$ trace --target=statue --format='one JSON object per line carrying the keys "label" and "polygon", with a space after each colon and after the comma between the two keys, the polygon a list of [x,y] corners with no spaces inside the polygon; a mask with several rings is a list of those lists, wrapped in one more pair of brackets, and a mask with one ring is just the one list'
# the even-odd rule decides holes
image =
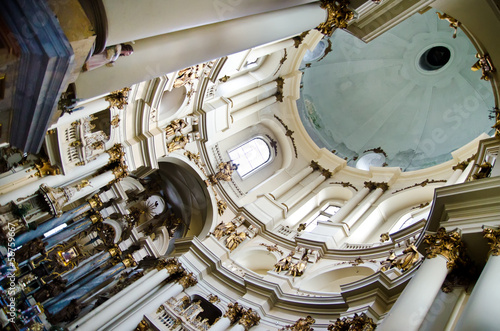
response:
{"label": "statue", "polygon": [[241,232],[239,233],[235,231],[236,232],[232,232],[230,236],[227,238],[226,243],[226,247],[231,251],[232,251],[238,247],[240,243],[242,243],[246,238],[246,234],[245,232]]}
{"label": "statue", "polygon": [[459,21],[449,15],[445,14],[447,13],[442,14],[438,12],[437,13],[439,19],[448,21],[450,23],[449,26],[453,29],[454,29],[453,39],[455,39],[457,35],[457,31],[461,24]]}
{"label": "statue", "polygon": [[228,235],[236,230],[236,226],[233,222],[229,222],[225,223],[221,222],[221,223],[217,225],[212,234],[218,239],[222,238],[223,236]]}
{"label": "statue", "polygon": [[100,67],[105,65],[109,67],[114,66],[114,62],[121,56],[130,56],[133,52],[133,46],[126,44],[121,44],[107,47],[105,51],[101,53],[91,56],[85,63],[81,71],[89,71]]}
{"label": "statue", "polygon": [[488,73],[496,71],[495,67],[494,67],[488,54],[486,54],[482,56],[478,53],[475,57],[479,59],[472,65],[471,70],[473,71],[477,71],[481,70],[482,71],[482,75],[480,79],[487,81],[491,80]]}
{"label": "statue", "polygon": [[227,162],[223,162],[218,165],[219,172],[214,175],[209,176],[210,180],[213,184],[215,184],[220,180],[227,181],[231,181],[233,172],[238,169],[238,165],[237,164],[233,164],[231,160]]}
{"label": "statue", "polygon": [[404,255],[398,258],[394,263],[394,265],[402,271],[405,272],[411,268],[420,258],[420,256],[415,245],[411,244],[402,252]]}
{"label": "statue", "polygon": [[305,318],[301,318],[298,320],[292,325],[288,325],[284,328],[280,330],[303,331],[312,331],[311,325],[315,323],[315,319],[309,315]]}
{"label": "statue", "polygon": [[388,258],[384,261],[380,262],[381,263],[381,267],[379,270],[383,272],[388,270],[394,267],[395,263],[396,257],[394,250],[390,250],[390,254]]}
{"label": "statue", "polygon": [[290,265],[294,254],[295,254],[295,251],[291,251],[289,255],[287,257],[283,258],[276,263],[274,267],[276,268],[274,270],[279,273],[280,272],[285,270],[289,270]]}
{"label": "statue", "polygon": [[165,129],[167,138],[171,136],[173,136],[177,134],[181,134],[182,128],[183,130],[186,126],[187,128],[187,123],[182,119],[174,119]]}
{"label": "statue", "polygon": [[168,150],[169,154],[170,153],[176,150],[183,149],[190,141],[189,137],[188,136],[180,135],[179,136],[175,136],[173,140],[169,143],[167,144]]}
{"label": "statue", "polygon": [[485,161],[480,165],[478,165],[479,169],[479,171],[471,177],[473,177],[473,179],[480,179],[488,177],[490,174],[492,167],[491,163]]}
{"label": "statue", "polygon": [[294,277],[303,275],[304,272],[307,266],[308,260],[307,256],[304,256],[299,262],[290,264],[288,274],[293,276]]}

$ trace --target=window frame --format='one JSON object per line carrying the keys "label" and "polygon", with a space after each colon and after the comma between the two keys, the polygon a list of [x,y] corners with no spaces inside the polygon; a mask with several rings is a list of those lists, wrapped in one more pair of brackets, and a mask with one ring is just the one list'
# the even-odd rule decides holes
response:
{"label": "window frame", "polygon": [[274,149],[271,147],[269,139],[266,137],[261,135],[257,135],[250,138],[232,148],[227,150],[227,153],[231,162],[239,165],[238,162],[232,159],[230,153],[255,140],[259,139],[263,141],[267,147],[269,152],[269,156],[267,160],[243,175],[239,173],[239,169],[235,171],[242,180],[243,180],[249,177],[262,169],[267,165],[271,163],[274,159],[274,152],[273,154]]}

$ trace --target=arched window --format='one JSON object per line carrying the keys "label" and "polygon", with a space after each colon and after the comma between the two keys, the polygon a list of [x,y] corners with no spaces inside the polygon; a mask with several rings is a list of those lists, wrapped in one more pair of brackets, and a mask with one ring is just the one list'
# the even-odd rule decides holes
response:
{"label": "arched window", "polygon": [[229,151],[228,152],[229,156],[233,163],[238,165],[237,173],[243,178],[252,172],[263,166],[271,160],[271,151],[267,142],[261,138],[252,138],[252,139],[241,145]]}

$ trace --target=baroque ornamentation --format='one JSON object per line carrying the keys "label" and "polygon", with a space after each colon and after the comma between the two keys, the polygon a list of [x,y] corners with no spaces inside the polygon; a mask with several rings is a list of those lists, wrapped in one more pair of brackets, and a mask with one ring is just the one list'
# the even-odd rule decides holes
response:
{"label": "baroque ornamentation", "polygon": [[292,38],[292,39],[294,42],[294,46],[295,48],[299,48],[299,47],[302,43],[305,37],[308,35],[309,31],[305,31],[299,35]]}
{"label": "baroque ornamentation", "polygon": [[311,331],[314,329],[310,327],[315,323],[315,319],[308,315],[306,318],[301,318],[296,321],[293,325],[288,325],[281,329],[279,330],[284,331],[288,330],[293,331]]}
{"label": "baroque ornamentation", "polygon": [[295,154],[295,157],[298,158],[298,154],[297,149],[293,135],[294,131],[290,130],[286,124],[284,123],[282,119],[275,115],[274,116],[280,123],[285,129],[286,131],[285,135],[291,139]]}
{"label": "baroque ornamentation", "polygon": [[182,134],[174,137],[172,141],[167,144],[167,148],[169,153],[170,153],[176,150],[183,149],[190,141],[190,140],[189,136],[186,136]]}
{"label": "baroque ornamentation", "polygon": [[221,301],[218,296],[213,294],[209,294],[208,299],[209,302],[213,304],[217,303]]}
{"label": "baroque ornamentation", "polygon": [[384,233],[383,232],[380,236],[380,240],[382,243],[390,240],[390,237],[388,232]]}
{"label": "baroque ornamentation", "polygon": [[181,277],[178,281],[179,284],[185,289],[186,289],[197,284],[197,279],[194,275],[193,273],[187,273]]}
{"label": "baroque ornamentation", "polygon": [[478,167],[478,169],[476,173],[472,175],[472,178],[475,180],[481,179],[489,177],[490,174],[493,166],[492,165],[492,164],[486,161],[485,161],[479,165],[477,165]]}
{"label": "baroque ornamentation", "polygon": [[245,327],[245,331],[256,325],[259,324],[260,318],[260,317],[256,311],[253,311],[250,307],[242,312],[242,315],[238,322],[240,324]]}
{"label": "baroque ornamentation", "polygon": [[348,8],[350,2],[347,0],[320,0],[320,7],[327,11],[327,17],[326,21],[320,24],[316,29],[325,35],[331,36],[333,32],[336,28],[345,29],[350,21],[354,18],[354,14],[352,10]]}
{"label": "baroque ornamentation", "polygon": [[330,182],[330,184],[338,184],[343,186],[344,187],[350,187],[356,191],[358,191],[358,189],[353,185],[349,182]]}
{"label": "baroque ornamentation", "polygon": [[103,203],[98,194],[95,194],[95,195],[88,199],[87,200],[91,208],[95,210],[103,206]]}
{"label": "baroque ornamentation", "polygon": [[491,80],[490,79],[490,73],[496,71],[496,69],[493,65],[491,59],[488,54],[484,54],[482,57],[479,53],[475,55],[477,56],[475,57],[479,59],[472,65],[471,70],[473,71],[477,71],[481,70],[482,71],[482,75],[480,79],[487,81]]}
{"label": "baroque ornamentation", "polygon": [[186,128],[188,124],[187,123],[184,119],[174,119],[170,124],[165,127],[166,135],[167,138],[171,136],[173,136],[177,134],[181,134],[182,129]]}
{"label": "baroque ornamentation", "polygon": [[218,165],[218,169],[219,171],[214,175],[210,175],[209,178],[212,184],[217,184],[220,180],[225,181],[231,181],[233,172],[238,169],[238,165],[233,163],[232,161],[227,161],[229,162],[222,162]]}
{"label": "baroque ornamentation", "polygon": [[500,254],[500,230],[495,230],[490,228],[487,228],[483,229],[483,237],[487,239],[489,246],[490,244],[490,249],[489,254],[495,256],[499,256]]}
{"label": "baroque ornamentation", "polygon": [[343,319],[337,318],[337,320],[334,324],[330,324],[327,329],[333,331],[343,331],[354,330],[371,331],[376,329],[376,323],[374,323],[373,319],[368,317],[365,313],[361,313],[360,315],[356,314],[351,318],[344,317]]}
{"label": "baroque ornamentation", "polygon": [[109,102],[111,107],[115,107],[121,110],[128,104],[128,94],[130,90],[131,89],[127,87],[123,88],[123,89],[111,92],[110,94],[105,97],[105,101]]}
{"label": "baroque ornamentation", "polygon": [[240,232],[234,231],[227,237],[226,242],[226,248],[228,248],[231,252],[235,249],[245,240],[247,236],[246,232]]}
{"label": "baroque ornamentation", "polygon": [[455,39],[457,35],[457,31],[461,24],[460,22],[451,16],[446,14],[447,13],[440,14],[442,13],[437,12],[439,19],[448,21],[450,23],[449,25],[454,31],[453,38]]}
{"label": "baroque ornamentation", "polygon": [[268,251],[271,252],[277,252],[281,255],[283,255],[283,251],[279,249],[279,248],[276,243],[272,246],[264,243],[260,243],[261,246],[265,246]]}
{"label": "baroque ornamentation", "polygon": [[218,212],[219,216],[222,216],[227,208],[227,203],[223,200],[217,200],[217,204]]}
{"label": "baroque ornamentation", "polygon": [[34,163],[34,170],[36,170],[35,176],[39,177],[43,177],[51,175],[59,175],[61,172],[58,166],[52,165],[49,160],[46,160],[42,159]]}
{"label": "baroque ornamentation", "polygon": [[119,162],[121,163],[123,162],[125,157],[125,153],[121,144],[117,144],[105,152],[110,155],[110,158],[108,164],[115,162]]}
{"label": "baroque ornamentation", "polygon": [[[284,51],[284,55],[281,60],[280,59],[279,65],[275,72],[274,72],[273,76],[277,74],[285,62],[286,62],[287,58],[287,51],[285,47]],[[282,79],[280,76],[278,79]],[[279,90],[279,85],[278,88]],[[278,83],[278,80],[277,81]],[[284,85],[284,82],[283,83]],[[281,94],[282,96],[282,93]]]}
{"label": "baroque ornamentation", "polygon": [[393,194],[412,188],[419,186],[424,187],[429,184],[438,183],[444,183],[447,181],[445,180],[431,180],[427,179],[419,183],[413,184],[415,185],[410,186],[397,190],[391,193]]}
{"label": "baroque ornamentation", "polygon": [[275,95],[276,99],[276,101],[281,102],[283,102],[284,98],[283,90],[284,86],[284,80],[282,77],[278,77],[275,81],[276,81],[277,87],[277,91]]}
{"label": "baroque ornamentation", "polygon": [[424,237],[424,241],[428,246],[426,249],[426,258],[433,258],[437,256],[437,255],[441,255],[448,260],[447,265],[447,269],[453,269],[458,262],[458,260],[463,258],[465,251],[465,245],[462,241],[459,233],[455,231],[447,233],[444,228],[440,228],[435,234],[429,234]]}
{"label": "baroque ornamentation", "polygon": [[227,318],[232,322],[230,323],[235,323],[240,317],[244,307],[240,306],[236,301],[233,305],[233,303],[229,303],[228,306],[226,313],[222,316]]}

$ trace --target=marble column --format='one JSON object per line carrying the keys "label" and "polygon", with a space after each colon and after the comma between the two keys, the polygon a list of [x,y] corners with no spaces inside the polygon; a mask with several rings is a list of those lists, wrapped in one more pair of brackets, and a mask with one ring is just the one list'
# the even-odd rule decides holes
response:
{"label": "marble column", "polygon": [[498,330],[498,315],[499,311],[498,306],[498,299],[500,296],[500,286],[498,279],[500,272],[500,230],[486,229],[483,232],[486,239],[489,241],[490,247],[489,257],[486,264],[483,269],[479,278],[476,283],[464,309],[457,323],[455,330],[460,331],[478,330],[485,331],[494,331]]}
{"label": "marble column", "polygon": [[60,231],[55,234],[43,239],[43,241],[47,243],[46,251],[55,245],[66,241],[75,235],[89,228],[94,224],[100,221],[102,221],[102,217],[98,214],[94,214],[90,216],[92,217],[87,217],[81,220],[74,223]]}
{"label": "marble column", "polygon": [[314,171],[314,170],[311,165],[309,165],[303,169],[298,173],[288,180],[287,180],[281,185],[271,192],[270,195],[276,200],[280,199],[283,195],[303,180]]}
{"label": "marble column", "polygon": [[240,306],[237,302],[235,303],[229,303],[227,309],[222,318],[213,325],[211,326],[210,330],[215,331],[224,331],[229,329],[229,327],[237,321],[241,315],[244,307]]}
{"label": "marble column", "polygon": [[232,323],[230,319],[227,317],[222,317],[214,324],[210,327],[210,330],[213,331],[223,331],[228,330]]}
{"label": "marble column", "polygon": [[106,262],[113,257],[117,255],[118,250],[114,248],[110,249],[110,250],[102,252],[91,257],[86,261],[85,261],[75,269],[74,269],[69,272],[62,275],[61,278],[67,281],[67,286],[68,286],[77,281],[81,278],[94,270],[98,268]]}
{"label": "marble column", "polygon": [[307,3],[314,2],[314,0],[276,0],[268,2],[263,2],[259,0],[243,0],[217,1],[195,0],[190,2],[188,7],[182,1],[166,2],[162,0],[149,0],[146,6],[137,6],[136,0],[103,0],[104,7],[106,12],[108,27],[107,46],[145,38],[200,26],[262,13],[279,10]]}
{"label": "marble column", "polygon": [[15,240],[16,247],[19,247],[32,240],[38,237],[42,236],[47,232],[59,226],[80,216],[89,211],[91,207],[89,203],[85,203],[69,211],[64,213],[61,217],[55,217],[39,225],[36,229],[25,232],[17,236]]}
{"label": "marble column", "polygon": [[448,273],[454,267],[456,259],[463,256],[465,248],[457,232],[453,232],[447,233],[444,228],[440,228],[436,234],[426,236],[424,242],[428,245],[426,258],[405,288],[377,330],[386,331],[400,330],[411,331],[418,331],[426,316]]}
{"label": "marble column", "polygon": [[124,270],[132,265],[133,261],[128,259],[126,259],[98,275],[88,275],[92,277],[85,278],[77,284],[73,285],[72,290],[64,292],[63,294],[51,300],[44,305],[50,314],[54,314],[58,312],[69,304],[73,299],[78,299],[92,291],[101,284],[116,276]]}
{"label": "marble column", "polygon": [[134,313],[127,312],[124,318],[119,318],[117,323],[106,326],[107,330],[126,331],[133,331],[136,325],[138,325],[144,316],[152,313],[156,311],[160,305],[164,303],[169,299],[176,296],[189,287],[194,286],[197,282],[196,277],[191,273],[187,273],[179,279],[177,283],[170,285],[169,283],[153,295],[155,297],[139,307],[134,307]]}
{"label": "marble column", "polygon": [[[92,314],[91,318],[73,323],[67,328],[71,330],[77,328],[85,330],[96,330],[105,325],[122,312],[148,294],[152,290],[159,285],[172,274],[181,271],[182,269],[181,265],[174,259],[170,259],[160,266],[158,270],[154,270],[147,280],[141,283],[135,283],[126,288],[126,293],[122,295],[118,292],[119,300],[114,300],[112,304],[107,305],[96,313]],[[140,318],[134,325],[134,327],[140,322]]]}
{"label": "marble column", "polygon": [[[317,26],[325,20],[326,12],[316,3],[312,3],[212,24],[160,35],[143,39],[136,40],[134,46],[134,53],[130,56],[123,57],[116,61],[113,67],[104,66],[91,71],[81,73],[75,83],[78,98],[87,98],[115,90],[186,68],[190,66],[208,61],[232,54],[274,41],[290,37],[311,29]],[[133,24],[135,30],[137,25]]]}

